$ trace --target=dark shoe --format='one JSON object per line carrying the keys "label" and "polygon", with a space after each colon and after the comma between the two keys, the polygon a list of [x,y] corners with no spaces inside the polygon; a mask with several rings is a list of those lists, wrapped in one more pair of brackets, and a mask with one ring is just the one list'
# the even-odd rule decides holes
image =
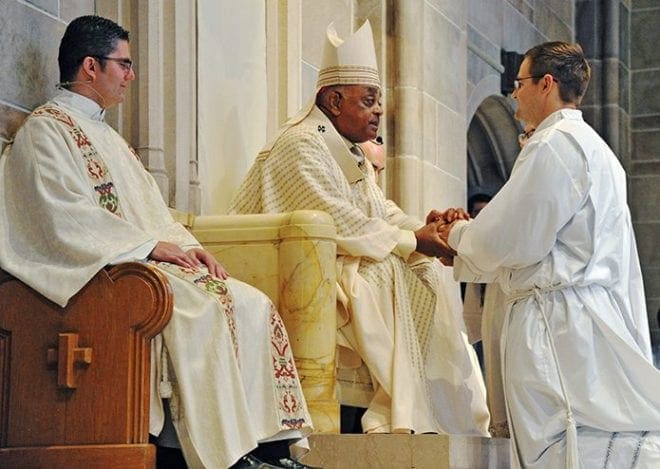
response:
{"label": "dark shoe", "polygon": [[230,469],[281,469],[281,466],[272,465],[264,462],[260,460],[251,454],[247,454],[238,460]]}
{"label": "dark shoe", "polygon": [[277,465],[283,468],[288,469],[323,469],[316,466],[312,466],[306,465],[300,462],[290,458],[281,458],[276,461]]}
{"label": "dark shoe", "polygon": [[164,447],[160,446],[156,446],[156,469],[187,469],[187,466],[181,450],[177,448]]}

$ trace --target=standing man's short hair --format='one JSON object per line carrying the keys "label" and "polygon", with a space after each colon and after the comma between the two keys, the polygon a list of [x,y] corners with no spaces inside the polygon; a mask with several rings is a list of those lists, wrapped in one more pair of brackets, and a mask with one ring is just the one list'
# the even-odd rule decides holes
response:
{"label": "standing man's short hair", "polygon": [[546,74],[552,75],[558,83],[561,98],[563,102],[579,105],[586,91],[590,78],[590,68],[580,45],[557,41],[543,43],[528,50],[524,55],[530,62],[530,71],[535,83]]}
{"label": "standing man's short hair", "polygon": [[109,19],[97,16],[81,16],[72,21],[68,26],[60,43],[58,61],[60,72],[60,80],[63,84],[74,80],[77,72],[85,57],[91,56],[97,58],[102,68],[106,65],[103,59],[114,51],[119,40],[129,41],[129,32]]}

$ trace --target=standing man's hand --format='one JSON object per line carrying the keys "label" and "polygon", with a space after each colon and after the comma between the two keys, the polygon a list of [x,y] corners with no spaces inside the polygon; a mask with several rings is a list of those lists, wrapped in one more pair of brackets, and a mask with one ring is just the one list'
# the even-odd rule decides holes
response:
{"label": "standing man's hand", "polygon": [[461,220],[457,219],[450,223],[438,223],[437,226],[437,230],[440,237],[444,243],[448,245],[448,240],[451,229],[453,228],[457,221]]}
{"label": "standing man's hand", "polygon": [[434,209],[430,211],[426,218],[426,223],[440,222],[451,223],[459,219],[465,220],[469,220],[470,218],[469,214],[465,210],[461,208],[450,208],[442,212]]}
{"label": "standing man's hand", "polygon": [[428,214],[425,221],[427,225],[433,223],[437,222],[442,220],[443,212],[441,212],[435,209],[432,209]]}
{"label": "standing man's hand", "polygon": [[460,208],[450,208],[446,210],[446,211],[442,213],[442,218],[445,223],[452,223],[458,220],[470,220],[470,216],[464,209],[459,207]]}

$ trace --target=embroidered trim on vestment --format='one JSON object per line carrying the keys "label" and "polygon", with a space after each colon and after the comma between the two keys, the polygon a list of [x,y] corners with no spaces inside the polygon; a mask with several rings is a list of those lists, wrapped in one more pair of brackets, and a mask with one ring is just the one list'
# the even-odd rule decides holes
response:
{"label": "embroidered trim on vestment", "polygon": [[157,266],[157,267],[191,283],[217,300],[225,316],[227,322],[236,359],[239,360],[239,355],[234,308],[234,301],[232,296],[224,281],[209,274],[208,271],[196,267],[188,268],[176,265],[171,263],[158,261],[151,259],[148,262]]}
{"label": "embroidered trim on vestment", "polygon": [[271,354],[276,386],[280,400],[279,405],[280,412],[284,414],[281,418],[280,423],[283,427],[291,429],[301,428],[306,422],[304,415],[303,395],[297,381],[297,374],[292,352],[289,345],[289,341],[284,324],[272,303],[269,318],[271,344]]}
{"label": "embroidered trim on vestment", "polygon": [[86,163],[87,173],[98,196],[98,202],[101,207],[123,219],[115,186],[111,179],[109,171],[102,158],[88,137],[71,116],[58,107],[46,104],[35,109],[32,113],[30,117],[47,117],[52,118],[64,124],[80,151]]}
{"label": "embroidered trim on vestment", "polygon": [[320,71],[317,83],[317,88],[335,85],[351,84],[372,86],[380,88],[380,83],[378,70],[372,67],[360,66],[335,66],[328,67]]}

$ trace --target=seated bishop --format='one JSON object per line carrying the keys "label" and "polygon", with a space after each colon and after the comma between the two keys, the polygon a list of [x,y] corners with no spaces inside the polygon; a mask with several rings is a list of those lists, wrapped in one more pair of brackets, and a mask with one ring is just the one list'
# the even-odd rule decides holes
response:
{"label": "seated bishop", "polygon": [[361,418],[361,430],[367,432],[453,433],[471,435],[488,435],[489,418],[482,375],[474,354],[465,337],[460,301],[455,301],[457,284],[446,280],[438,258],[450,255],[450,249],[438,236],[436,223],[444,214],[434,210],[427,217],[426,223],[406,214],[393,202],[387,199],[377,184],[374,171],[358,144],[375,139],[382,114],[380,82],[371,27],[367,22],[345,41],[329,26],[314,99],[283,127],[275,139],[260,152],[233,200],[230,210],[235,213],[273,213],[304,209],[325,211],[333,217],[337,228],[338,336],[340,400],[342,404],[366,409]]}

